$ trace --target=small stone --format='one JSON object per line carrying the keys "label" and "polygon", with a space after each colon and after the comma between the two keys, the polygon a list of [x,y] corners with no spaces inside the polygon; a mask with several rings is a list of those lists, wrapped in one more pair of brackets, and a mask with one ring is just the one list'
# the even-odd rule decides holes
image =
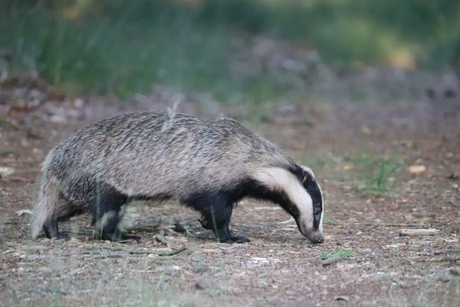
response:
{"label": "small stone", "polygon": [[200,265],[198,265],[193,268],[193,272],[197,273],[201,273],[205,272],[209,270],[209,266],[202,264]]}
{"label": "small stone", "polygon": [[11,175],[15,172],[15,169],[10,167],[0,167],[0,178],[4,178]]}
{"label": "small stone", "polygon": [[451,280],[446,276],[439,276],[439,281],[444,282],[448,282]]}
{"label": "small stone", "polygon": [[195,285],[198,290],[203,290],[209,288],[213,288],[213,282],[210,280],[206,278],[202,278],[195,280]]}
{"label": "small stone", "polygon": [[32,214],[31,210],[24,209],[22,210],[16,211],[15,214],[18,214],[16,215],[21,216],[25,214]]}
{"label": "small stone", "polygon": [[187,232],[186,228],[179,222],[176,222],[173,229],[174,231],[179,233],[183,233]]}
{"label": "small stone", "polygon": [[167,241],[163,235],[161,234],[157,234],[155,237],[155,239],[159,242],[165,244],[166,246],[168,242]]}

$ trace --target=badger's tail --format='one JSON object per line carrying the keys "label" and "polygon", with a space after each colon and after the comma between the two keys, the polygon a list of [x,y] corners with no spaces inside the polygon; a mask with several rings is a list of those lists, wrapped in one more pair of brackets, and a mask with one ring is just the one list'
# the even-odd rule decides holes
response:
{"label": "badger's tail", "polygon": [[31,225],[32,238],[35,239],[38,237],[39,233],[43,228],[45,224],[53,218],[55,207],[59,197],[59,189],[57,183],[51,178],[45,175],[43,177],[41,182],[37,200],[34,206],[32,217],[30,225]]}

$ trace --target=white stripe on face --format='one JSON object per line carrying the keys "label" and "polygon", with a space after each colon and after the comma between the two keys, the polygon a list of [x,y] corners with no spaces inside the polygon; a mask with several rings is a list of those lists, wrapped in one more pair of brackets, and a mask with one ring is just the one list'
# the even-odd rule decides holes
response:
{"label": "white stripe on face", "polygon": [[282,168],[276,167],[266,168],[260,169],[253,174],[254,179],[255,179],[271,189],[275,191],[285,192],[290,200],[297,208],[300,214],[297,221],[301,232],[304,236],[313,226],[313,207],[312,200],[309,194],[301,184],[296,176],[290,172]]}

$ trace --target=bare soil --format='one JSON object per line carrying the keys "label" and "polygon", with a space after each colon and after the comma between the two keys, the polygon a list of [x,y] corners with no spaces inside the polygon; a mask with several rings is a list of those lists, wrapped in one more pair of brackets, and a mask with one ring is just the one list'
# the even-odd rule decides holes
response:
{"label": "bare soil", "polygon": [[[18,82],[3,90],[9,96],[0,103],[0,289],[0,306],[314,306],[460,306],[460,102],[457,96],[422,102],[397,102],[384,105],[352,105],[334,107],[295,105],[269,110],[260,123],[245,125],[277,144],[299,161],[312,167],[323,189],[326,205],[324,224],[325,244],[313,245],[299,233],[293,220],[276,205],[245,200],[234,210],[231,228],[234,233],[250,238],[251,243],[229,245],[215,242],[211,233],[201,228],[195,212],[173,203],[134,203],[130,205],[124,223],[132,234],[141,238],[140,242],[130,241],[117,243],[93,240],[88,218],[83,216],[60,225],[61,231],[69,235],[69,240],[30,239],[28,222],[32,206],[41,164],[48,150],[83,126],[102,118],[123,112],[141,110],[165,110],[178,96],[161,89],[135,103],[120,103],[113,98],[67,97],[40,84],[25,85]],[[239,115],[231,109],[209,104],[180,96],[179,111],[211,119],[224,114]],[[369,178],[376,164],[397,168],[375,188]],[[337,249],[354,251],[348,258],[325,266],[321,256]],[[435,229],[434,234],[404,235],[400,229]]]}

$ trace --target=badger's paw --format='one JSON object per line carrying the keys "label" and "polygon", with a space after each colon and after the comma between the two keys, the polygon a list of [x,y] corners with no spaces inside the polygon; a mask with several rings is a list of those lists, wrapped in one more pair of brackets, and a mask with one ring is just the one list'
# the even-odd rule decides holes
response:
{"label": "badger's paw", "polygon": [[230,237],[222,238],[220,240],[221,243],[226,243],[230,244],[235,243],[246,243],[250,242],[250,240],[244,237],[232,236],[228,236]]}

